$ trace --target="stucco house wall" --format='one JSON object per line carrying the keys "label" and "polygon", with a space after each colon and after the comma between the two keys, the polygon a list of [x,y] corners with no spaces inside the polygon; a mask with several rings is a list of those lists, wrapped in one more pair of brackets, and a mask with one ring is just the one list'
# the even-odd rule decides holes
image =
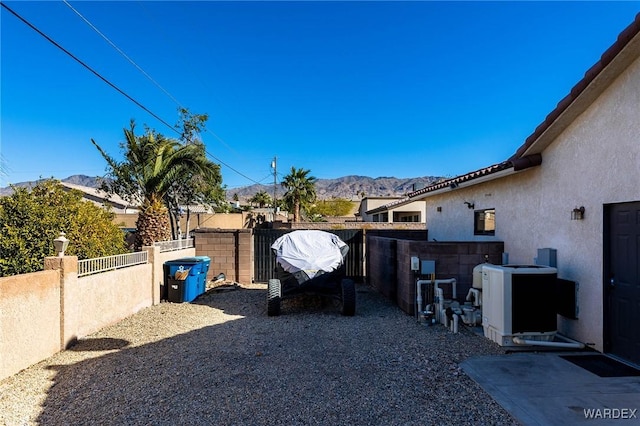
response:
{"label": "stucco house wall", "polygon": [[[358,211],[358,213],[364,222],[374,222],[374,214],[367,212],[386,205],[395,201],[401,201],[403,198],[393,197],[365,197],[361,202]],[[419,223],[425,223],[426,219],[426,204],[422,201],[415,201],[399,205],[388,208],[388,218],[386,222],[394,222],[393,217],[393,212],[413,212],[419,214]]]}
{"label": "stucco house wall", "polygon": [[[606,204],[640,200],[640,74],[640,59],[636,59],[617,79],[542,152],[543,164],[510,176],[426,198],[430,238],[440,241],[470,240],[475,241],[491,240],[504,241],[510,263],[532,263],[538,248],[557,248],[559,277],[579,282],[578,305],[580,312],[578,321],[559,317],[559,332],[585,343],[598,350],[603,351],[603,236],[604,208]],[[487,208],[496,208],[496,236],[473,236],[473,211]],[[571,210],[581,206],[586,207],[584,220],[571,220]],[[474,209],[468,209],[465,200],[475,204]]]}

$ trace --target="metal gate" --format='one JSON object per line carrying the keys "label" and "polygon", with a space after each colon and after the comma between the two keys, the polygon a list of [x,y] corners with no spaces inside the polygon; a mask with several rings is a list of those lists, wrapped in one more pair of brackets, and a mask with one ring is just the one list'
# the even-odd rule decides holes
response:
{"label": "metal gate", "polygon": [[[254,282],[266,282],[270,279],[275,277],[275,257],[270,248],[277,238],[292,231],[288,229],[254,229],[253,235],[254,241]],[[363,231],[358,229],[350,229],[346,230],[327,230],[342,239],[349,247],[349,251],[345,259],[346,273],[348,277],[357,281],[362,281],[364,275],[363,260]]]}

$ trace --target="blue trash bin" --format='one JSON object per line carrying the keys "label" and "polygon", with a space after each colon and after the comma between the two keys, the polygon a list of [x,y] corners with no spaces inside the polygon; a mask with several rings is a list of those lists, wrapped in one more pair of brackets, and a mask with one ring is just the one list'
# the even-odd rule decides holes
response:
{"label": "blue trash bin", "polygon": [[211,260],[209,256],[196,256],[193,258],[198,259],[202,262],[200,271],[199,280],[199,290],[201,295],[206,292],[206,286],[208,271],[210,266]]}
{"label": "blue trash bin", "polygon": [[[202,276],[206,277],[206,273],[202,275],[202,268],[204,264],[204,259],[192,257],[176,259],[164,263],[168,266],[169,273],[168,278],[169,282],[166,284],[168,287],[168,300],[171,302],[181,303],[182,302],[190,302],[194,300],[200,295],[204,293],[204,288],[201,284]],[[181,282],[175,279],[176,272],[189,270],[186,279]]]}

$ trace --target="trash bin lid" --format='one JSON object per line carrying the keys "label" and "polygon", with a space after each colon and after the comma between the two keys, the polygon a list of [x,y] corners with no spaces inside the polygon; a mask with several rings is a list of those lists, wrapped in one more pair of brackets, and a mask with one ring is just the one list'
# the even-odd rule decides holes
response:
{"label": "trash bin lid", "polygon": [[167,261],[164,263],[174,265],[178,264],[183,265],[190,264],[194,264],[203,262],[204,260],[197,257],[184,257],[186,258],[181,258]]}

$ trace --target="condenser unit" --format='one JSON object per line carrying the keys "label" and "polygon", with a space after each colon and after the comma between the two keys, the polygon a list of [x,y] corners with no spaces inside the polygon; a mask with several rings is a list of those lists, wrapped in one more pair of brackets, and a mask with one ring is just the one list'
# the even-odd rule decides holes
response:
{"label": "condenser unit", "polygon": [[552,341],[557,331],[557,317],[554,300],[555,288],[557,276],[557,269],[552,267],[533,265],[496,265],[484,264],[482,268],[482,302],[483,312],[482,323],[485,336],[502,346],[515,346],[514,338],[536,341]]}

